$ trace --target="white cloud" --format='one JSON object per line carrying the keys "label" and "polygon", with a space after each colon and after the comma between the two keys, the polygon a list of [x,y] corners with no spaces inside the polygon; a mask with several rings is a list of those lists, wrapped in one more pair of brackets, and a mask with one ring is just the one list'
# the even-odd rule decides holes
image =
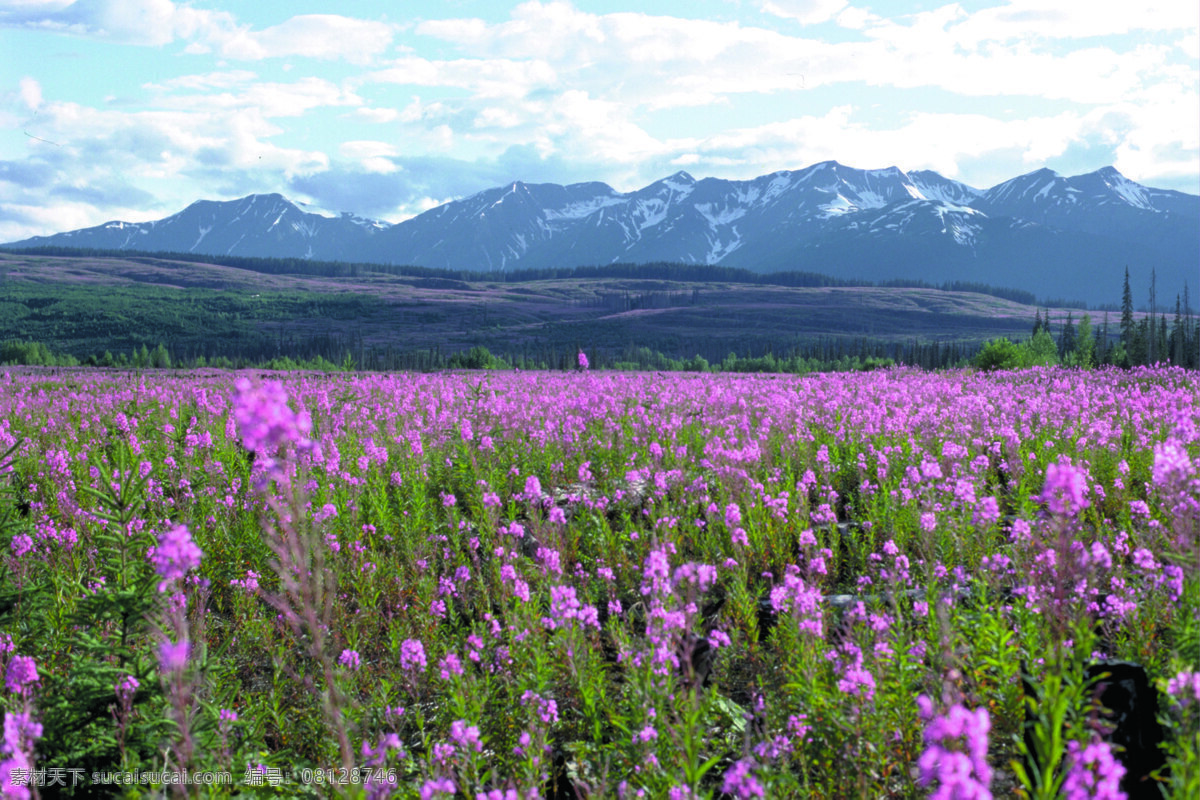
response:
{"label": "white cloud", "polygon": [[374,124],[380,124],[394,121],[400,117],[400,112],[393,108],[365,107],[366,106],[354,109],[353,118]]}
{"label": "white cloud", "polygon": [[19,84],[19,92],[20,100],[28,110],[36,112],[43,101],[43,96],[41,87],[37,80],[31,77],[27,76],[20,79]]}
{"label": "white cloud", "polygon": [[166,0],[75,0],[75,2],[7,2],[0,6],[0,24],[57,32],[129,44],[159,46],[181,39],[220,37],[236,29],[235,17],[225,12],[198,9]]}
{"label": "white cloud", "polygon": [[826,21],[833,18],[847,6],[847,0],[761,0],[760,5],[765,12],[781,17],[794,19],[804,24],[813,24]]}
{"label": "white cloud", "polygon": [[973,46],[986,41],[1005,41],[1017,39],[1068,39],[1127,34],[1133,31],[1175,31],[1195,29],[1198,15],[1195,4],[1173,0],[1145,0],[1136,4],[1120,0],[1090,0],[1086,3],[1075,0],[1011,0],[1005,3],[967,15],[951,28],[957,43]]}
{"label": "white cloud", "polygon": [[[760,24],[626,12],[595,13],[558,1],[521,3],[504,20],[444,19],[401,25],[337,14],[300,15],[257,31],[225,12],[167,0],[78,0],[74,3],[0,0],[0,25],[55,31],[137,45],[184,43],[189,54],[174,62],[205,66],[162,69],[132,106],[56,95],[38,70],[4,90],[0,124],[17,129],[37,110],[36,134],[62,146],[22,140],[29,175],[51,172],[81,206],[124,178],[159,197],[208,196],[300,186],[329,203],[350,201],[353,188],[374,191],[400,175],[411,184],[403,196],[386,195],[372,207],[408,214],[425,198],[445,197],[511,179],[597,179],[632,189],[677,168],[741,178],[829,159],[864,167],[932,168],[956,178],[967,168],[999,181],[1048,161],[1094,152],[1136,180],[1196,180],[1200,147],[1200,24],[1195,4],[1156,0],[1144,5],[1068,0],[994,0],[988,9],[945,2],[921,13],[887,18],[840,0],[756,0]],[[262,65],[263,74],[300,77],[266,82],[239,64],[286,57],[285,65]],[[708,113],[702,128],[670,128],[679,109],[692,121]],[[338,80],[313,59],[338,59],[370,68],[337,67]],[[117,209],[136,205],[124,195],[93,202]],[[341,109],[342,130],[326,127],[329,108]],[[794,23],[841,27],[833,38]]]}
{"label": "white cloud", "polygon": [[386,174],[395,172],[400,168],[394,159],[398,154],[394,146],[386,142],[367,140],[354,140],[341,143],[338,150],[342,156],[357,162],[366,172]]}
{"label": "white cloud", "polygon": [[248,110],[267,118],[299,116],[310,110],[323,107],[359,106],[364,102],[358,95],[327,80],[313,77],[306,77],[290,83],[262,82],[249,84],[236,92],[185,94],[164,93],[159,99],[160,106],[164,108],[185,110],[193,112],[215,112],[235,110]]}
{"label": "white cloud", "polygon": [[390,47],[396,31],[394,24],[331,14],[297,15],[279,24],[257,31],[237,21],[232,13],[197,8],[167,0],[76,0],[68,3],[7,2],[0,5],[0,24],[52,31],[134,45],[161,46],[177,41],[187,42],[186,52],[193,54],[217,53],[226,58],[252,60],[300,55],[320,59],[344,59],[352,63],[364,64]]}
{"label": "white cloud", "polygon": [[257,78],[256,73],[245,70],[227,70],[198,74],[181,76],[157,82],[150,82],[143,84],[144,88],[162,91],[172,91],[181,90],[204,91],[212,89],[226,89],[252,81]]}
{"label": "white cloud", "polygon": [[252,60],[276,57],[297,56],[325,59],[343,59],[358,64],[368,63],[390,46],[395,33],[394,25],[386,23],[328,14],[294,16],[283,23],[258,31],[243,29],[221,42],[219,48],[220,54],[228,58]]}

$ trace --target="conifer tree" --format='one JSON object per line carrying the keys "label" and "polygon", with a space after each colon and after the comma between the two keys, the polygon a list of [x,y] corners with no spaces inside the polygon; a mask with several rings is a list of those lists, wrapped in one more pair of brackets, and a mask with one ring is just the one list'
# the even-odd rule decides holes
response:
{"label": "conifer tree", "polygon": [[1121,334],[1121,341],[1127,353],[1132,353],[1135,333],[1135,327],[1132,296],[1129,279],[1129,271],[1127,266],[1125,272],[1122,297]]}
{"label": "conifer tree", "polygon": [[1071,353],[1075,350],[1076,340],[1075,326],[1073,320],[1073,312],[1069,312],[1058,342],[1059,354],[1060,359],[1065,359],[1067,355]]}

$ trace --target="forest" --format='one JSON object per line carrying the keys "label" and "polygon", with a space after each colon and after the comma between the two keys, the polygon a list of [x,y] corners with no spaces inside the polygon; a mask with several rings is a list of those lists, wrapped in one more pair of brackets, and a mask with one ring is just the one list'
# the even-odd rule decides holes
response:
{"label": "forest", "polygon": [[[286,259],[186,258],[178,254],[110,254],[42,247],[36,258],[94,265],[136,264],[148,270],[122,283],[67,279],[68,272],[34,280],[17,269],[0,270],[0,363],[131,367],[415,370],[472,369],[572,369],[581,350],[595,369],[761,372],[853,371],[900,363],[933,369],[973,364],[987,370],[1044,364],[1133,366],[1160,363],[1200,368],[1200,336],[1187,285],[1175,294],[1173,304],[1159,304],[1152,270],[1148,306],[1136,307],[1128,271],[1118,304],[1090,311],[1063,305],[1041,309],[1030,292],[960,282],[937,286],[899,281],[882,286],[799,272],[762,275],[743,270],[683,264],[626,265],[486,274]],[[212,278],[211,285],[170,285],[179,264],[211,265],[215,260],[245,276],[238,292]],[[812,307],[762,306],[780,294],[774,287],[836,291]],[[971,295],[1009,304],[990,318],[988,308],[967,313],[946,304]],[[919,300],[940,311],[922,314],[889,308],[878,298]],[[277,282],[254,290],[256,274]],[[528,296],[542,303],[525,308],[517,303]],[[322,280],[318,290],[298,280]],[[408,295],[387,294],[398,287]]]}

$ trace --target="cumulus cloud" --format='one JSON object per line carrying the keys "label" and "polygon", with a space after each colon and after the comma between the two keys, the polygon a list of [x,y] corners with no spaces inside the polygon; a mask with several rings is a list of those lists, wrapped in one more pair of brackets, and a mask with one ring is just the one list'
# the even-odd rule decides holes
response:
{"label": "cumulus cloud", "polygon": [[300,55],[311,58],[328,59],[343,59],[358,64],[368,63],[391,45],[395,30],[392,24],[328,14],[312,14],[293,17],[280,24],[258,31],[242,29],[220,41],[219,48],[220,54],[228,58],[252,60]]}
{"label": "cumulus cloud", "polygon": [[20,0],[0,3],[0,26],[51,31],[133,45],[162,46],[178,41],[187,42],[187,52],[194,54],[217,53],[228,59],[253,60],[299,55],[322,59],[343,59],[362,65],[391,46],[396,29],[394,24],[331,14],[311,14],[292,17],[279,24],[260,30],[238,22],[232,13],[197,8],[170,0],[76,0],[72,2],[43,2]]}
{"label": "cumulus cloud", "polygon": [[25,76],[19,80],[19,94],[21,101],[28,110],[36,112],[42,103],[43,97],[40,84],[33,77]]}
{"label": "cumulus cloud", "polygon": [[320,207],[397,220],[441,201],[512,181],[604,180],[620,190],[634,189],[684,166],[695,174],[742,178],[831,158],[854,166],[928,168],[984,186],[1049,162],[1112,163],[1136,181],[1167,180],[1194,191],[1200,168],[1200,79],[1196,65],[1200,36],[1195,4],[1164,0],[1135,5],[1106,0],[992,0],[984,5],[943,2],[903,16],[842,0],[757,0],[739,22],[628,11],[601,14],[558,0],[521,2],[504,19],[444,18],[401,24],[337,14],[303,14],[257,29],[227,12],[169,0],[0,0],[0,25],[143,45],[184,44],[187,65],[121,91],[126,104],[56,96],[37,70],[0,88],[0,125],[30,132],[21,152],[0,149],[0,180],[22,193],[8,207],[36,205],[37,196],[77,216],[92,203],[95,217],[109,218],[147,191],[173,211],[181,200],[262,191],[298,192]]}
{"label": "cumulus cloud", "polygon": [[766,12],[777,16],[794,19],[805,24],[819,23],[833,18],[847,6],[846,0],[762,0],[760,6]]}
{"label": "cumulus cloud", "polygon": [[179,39],[221,38],[235,31],[238,26],[230,13],[193,8],[166,0],[76,0],[72,2],[6,2],[0,5],[0,25],[57,32],[106,40],[126,44],[161,46]]}

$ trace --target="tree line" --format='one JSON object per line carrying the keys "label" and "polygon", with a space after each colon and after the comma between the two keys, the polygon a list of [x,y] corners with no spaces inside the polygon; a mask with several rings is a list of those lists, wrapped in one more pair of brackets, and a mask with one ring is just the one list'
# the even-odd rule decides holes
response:
{"label": "tree line", "polygon": [[1148,311],[1139,317],[1135,311],[1129,271],[1126,267],[1123,283],[1119,325],[1110,331],[1108,311],[1098,326],[1086,312],[1076,324],[1070,311],[1055,337],[1049,313],[1036,313],[1031,338],[1018,344],[1005,338],[988,341],[972,359],[975,366],[985,369],[1009,369],[1040,365],[1061,365],[1087,368],[1106,365],[1125,367],[1165,364],[1200,370],[1200,322],[1193,316],[1188,285],[1175,295],[1173,319],[1168,325],[1168,308],[1158,306],[1156,270],[1151,270]]}

